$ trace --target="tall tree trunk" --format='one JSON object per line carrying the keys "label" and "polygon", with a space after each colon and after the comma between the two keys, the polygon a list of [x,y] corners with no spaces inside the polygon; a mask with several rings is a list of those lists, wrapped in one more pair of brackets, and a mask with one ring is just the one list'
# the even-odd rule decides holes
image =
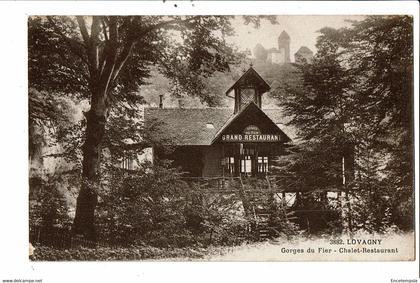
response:
{"label": "tall tree trunk", "polygon": [[[77,200],[76,211],[73,228],[73,234],[82,235],[86,239],[96,241],[96,232],[94,220],[95,209],[97,204],[97,194],[100,183],[100,162],[103,138],[105,133],[106,111],[104,104],[98,103],[98,99],[93,99],[90,111],[86,115],[87,120],[86,135],[86,139],[83,148],[83,169],[82,173],[83,181]],[[101,98],[99,101],[103,101]]]}
{"label": "tall tree trunk", "polygon": [[[83,148],[83,170],[82,174],[83,180],[80,192],[77,199],[76,212],[73,228],[74,234],[82,235],[87,239],[92,240],[96,240],[95,222],[95,210],[97,203],[97,195],[100,184],[100,171],[102,144],[105,132],[105,126],[108,113],[107,98],[108,91],[113,81],[129,56],[132,45],[131,41],[125,50],[124,55],[120,58],[116,67],[118,48],[118,32],[117,19],[114,17],[109,18],[109,34],[104,47],[102,56],[99,56],[100,47],[101,17],[93,16],[90,31],[90,36],[83,16],[78,16],[77,19],[86,49],[90,76],[89,86],[91,93],[91,108],[87,115],[86,139]],[[106,36],[106,29],[104,33]]]}

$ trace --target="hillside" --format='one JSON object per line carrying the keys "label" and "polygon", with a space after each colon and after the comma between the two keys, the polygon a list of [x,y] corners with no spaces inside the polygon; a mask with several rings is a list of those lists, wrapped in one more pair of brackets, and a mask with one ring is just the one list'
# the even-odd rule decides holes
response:
{"label": "hillside", "polygon": [[[170,108],[177,107],[193,108],[212,107],[233,107],[233,100],[225,95],[225,91],[237,80],[248,67],[250,63],[244,63],[240,65],[232,67],[230,72],[221,73],[217,72],[211,77],[204,80],[205,86],[203,93],[193,96],[189,96],[179,92],[170,80],[166,78],[156,70],[153,70],[151,78],[148,80],[148,84],[141,87],[140,93],[144,98],[147,105],[154,107],[159,106],[159,95],[163,95],[163,101],[164,107]],[[297,86],[299,78],[297,66],[291,63],[281,64],[273,64],[253,59],[252,62],[254,68],[271,87],[271,91],[263,97],[263,108],[278,108],[279,99],[286,95],[285,87],[290,86]],[[210,103],[203,102],[205,96]]]}
{"label": "hillside", "polygon": [[275,108],[279,107],[279,103],[281,103],[281,99],[285,97],[287,94],[286,88],[290,87],[294,87],[298,86],[300,79],[299,69],[297,68],[296,64],[290,63],[280,64],[273,64],[258,60],[254,60],[253,63],[254,68],[264,79],[271,87],[270,92],[264,97],[263,104],[263,108]]}

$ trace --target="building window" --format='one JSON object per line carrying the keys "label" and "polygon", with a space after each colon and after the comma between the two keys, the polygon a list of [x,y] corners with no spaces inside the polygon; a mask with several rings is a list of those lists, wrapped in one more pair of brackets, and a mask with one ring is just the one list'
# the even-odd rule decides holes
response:
{"label": "building window", "polygon": [[227,173],[232,174],[230,175],[234,174],[235,170],[235,166],[234,157],[226,157],[225,160],[225,166],[227,167],[225,167],[227,171]]}
{"label": "building window", "polygon": [[249,88],[245,89],[241,89],[241,109],[245,106],[252,101],[256,102],[255,101],[255,89]]}
{"label": "building window", "polygon": [[227,162],[228,160],[227,165],[227,169],[230,174],[233,174],[235,170],[235,166],[234,157],[228,157],[227,160],[228,158]]}
{"label": "building window", "polygon": [[268,157],[266,156],[258,156],[258,172],[261,173],[267,173],[269,169],[268,162]]}
{"label": "building window", "polygon": [[240,166],[241,168],[241,173],[248,175],[252,173],[252,161],[251,156],[247,155],[242,157]]}
{"label": "building window", "polygon": [[121,163],[120,162],[120,167],[123,169],[129,170],[133,170],[134,168],[134,158],[127,156],[125,157],[123,157]]}

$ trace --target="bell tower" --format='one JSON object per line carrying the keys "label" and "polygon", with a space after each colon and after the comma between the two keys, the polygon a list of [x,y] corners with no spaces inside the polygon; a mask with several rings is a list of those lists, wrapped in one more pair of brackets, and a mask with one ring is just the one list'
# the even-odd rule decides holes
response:
{"label": "bell tower", "polygon": [[[247,105],[252,102],[256,104],[260,109],[262,104],[262,95],[266,92],[270,90],[270,86],[262,78],[253,68],[251,64],[249,69],[226,91],[226,95],[231,97],[235,99],[234,113],[238,113]],[[233,92],[233,96],[229,95]]]}
{"label": "bell tower", "polygon": [[286,31],[282,31],[282,32],[278,38],[278,47],[280,52],[281,50],[284,55],[284,62],[282,63],[289,63],[290,61],[290,37]]}

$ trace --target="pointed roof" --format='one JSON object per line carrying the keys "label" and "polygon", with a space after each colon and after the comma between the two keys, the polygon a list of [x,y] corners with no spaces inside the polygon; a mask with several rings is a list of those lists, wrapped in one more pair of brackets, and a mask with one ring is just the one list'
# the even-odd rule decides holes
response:
{"label": "pointed roof", "polygon": [[[226,132],[231,126],[235,124],[235,122],[242,118],[242,117],[249,118],[249,111],[255,111],[259,116],[259,122],[266,120],[273,133],[273,131],[282,136],[281,142],[290,142],[291,140],[288,135],[284,133],[272,119],[261,109],[252,101],[243,108],[237,113],[229,118],[222,127],[218,130],[213,139],[211,143],[213,144],[219,140],[222,134]],[[254,121],[255,123],[258,121]]]}
{"label": "pointed roof", "polygon": [[[149,138],[157,144],[161,143],[165,144],[169,142],[176,145],[211,145],[215,137],[233,121],[243,110],[234,115],[231,108],[166,108],[162,109],[158,108],[145,108],[144,111],[145,126],[149,129],[151,129]],[[264,114],[277,125],[282,123],[281,130],[286,133],[288,137],[295,138],[296,136],[295,129],[290,127],[286,126],[287,120],[283,115],[281,109],[263,109]],[[207,124],[212,124],[214,127],[207,127]]]}
{"label": "pointed roof", "polygon": [[257,43],[253,49],[253,50],[260,49],[264,49],[265,50],[264,46],[260,43]]}
{"label": "pointed roof", "polygon": [[286,39],[290,39],[290,37],[287,32],[283,30],[279,36],[280,41],[281,40]]}
{"label": "pointed roof", "polygon": [[252,66],[227,90],[225,94],[228,95],[233,89],[238,88],[241,86],[247,85],[248,81],[249,82],[257,86],[262,92],[262,93],[266,92],[270,90],[270,87],[268,83],[254,70]]}
{"label": "pointed roof", "polygon": [[301,46],[297,52],[296,53],[296,54],[303,53],[308,53],[313,54],[312,49],[311,51],[308,47],[304,46]]}

